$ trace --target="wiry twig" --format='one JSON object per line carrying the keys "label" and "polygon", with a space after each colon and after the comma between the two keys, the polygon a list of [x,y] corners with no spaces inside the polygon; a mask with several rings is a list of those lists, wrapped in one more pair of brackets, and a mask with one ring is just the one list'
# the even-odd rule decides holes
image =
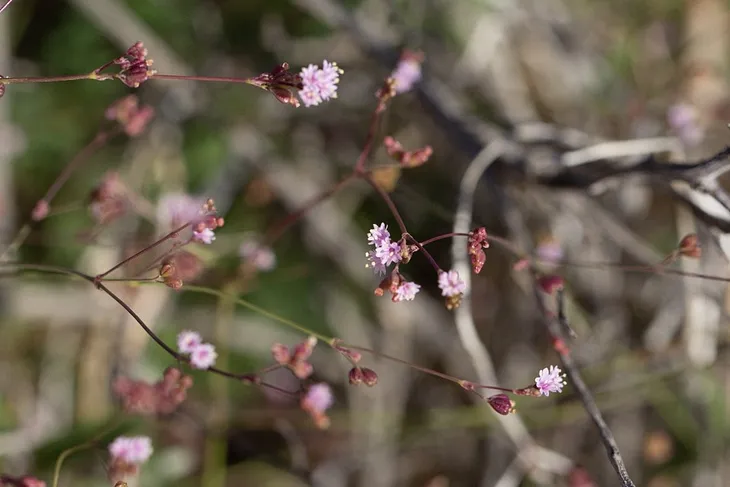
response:
{"label": "wiry twig", "polygon": [[0,8],[0,13],[1,13],[11,4],[13,0],[7,0],[3,6],[1,7]]}
{"label": "wiry twig", "polygon": [[[564,342],[562,330],[569,327],[565,311],[564,295],[561,291],[556,294],[557,308],[557,320],[551,319],[550,314],[545,305],[539,285],[535,284],[534,289],[539,308],[549,332],[555,343],[555,350],[559,355],[570,384],[574,387],[584,406],[597,428],[602,442],[607,451],[610,462],[621,480],[623,487],[635,487],[627,471],[617,443],[611,430],[607,424],[592,394],[583,380],[577,366],[572,357],[569,349]],[[533,272],[533,278],[537,283],[536,276]]]}

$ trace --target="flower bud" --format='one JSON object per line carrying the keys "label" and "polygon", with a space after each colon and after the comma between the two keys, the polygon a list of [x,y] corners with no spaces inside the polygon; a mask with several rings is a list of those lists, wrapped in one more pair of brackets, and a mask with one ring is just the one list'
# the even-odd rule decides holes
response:
{"label": "flower bud", "polygon": [[367,368],[361,368],[362,375],[362,379],[365,385],[369,387],[372,387],[377,384],[378,380],[378,375],[374,370]]}
{"label": "flower bud", "polygon": [[282,365],[286,365],[290,362],[291,358],[290,352],[288,347],[280,343],[276,343],[272,345],[271,352],[274,359],[278,364]]}
{"label": "flower bud", "polygon": [[549,275],[538,278],[538,284],[542,290],[544,292],[548,294],[554,294],[557,290],[562,289],[564,285],[564,281],[561,276],[553,275]]}
{"label": "flower bud", "polygon": [[701,246],[697,235],[693,233],[687,235],[683,237],[679,244],[678,249],[679,253],[683,256],[691,258],[701,258]]}
{"label": "flower bud", "polygon": [[507,415],[515,411],[515,403],[505,394],[496,394],[498,395],[491,396],[487,398],[488,404],[498,413],[502,415]]}
{"label": "flower bud", "polygon": [[364,375],[362,371],[359,367],[353,367],[348,374],[349,383],[352,385],[360,385],[364,379]]}

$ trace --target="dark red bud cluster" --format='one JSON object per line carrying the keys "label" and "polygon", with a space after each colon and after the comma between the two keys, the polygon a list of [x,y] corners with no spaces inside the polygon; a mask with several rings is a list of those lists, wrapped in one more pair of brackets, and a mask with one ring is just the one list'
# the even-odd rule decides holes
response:
{"label": "dark red bud cluster", "polygon": [[303,85],[301,77],[298,73],[290,73],[288,63],[283,63],[275,68],[270,72],[263,73],[249,80],[249,83],[260,88],[270,92],[282,103],[291,105],[295,107],[301,106],[296,94],[297,91],[302,89]]}
{"label": "dark red bud cluster", "polygon": [[156,73],[151,67],[154,62],[146,57],[148,53],[142,42],[137,42],[126,51],[125,54],[114,60],[114,64],[120,65],[120,71],[117,76],[124,84],[135,89]]}
{"label": "dark red bud cluster", "polygon": [[486,260],[486,255],[483,249],[489,248],[489,243],[487,233],[485,227],[480,227],[471,232],[468,238],[468,253],[470,257],[471,265],[475,273],[480,273]]}
{"label": "dark red bud cluster", "polygon": [[193,384],[192,376],[184,375],[178,368],[170,367],[165,371],[161,380],[154,384],[150,384],[142,381],[137,381],[124,377],[117,378],[113,385],[114,391],[122,401],[123,409],[128,413],[144,415],[161,414],[170,414],[186,399],[187,391]]}
{"label": "dark red bud cluster", "polygon": [[502,415],[507,415],[515,411],[515,403],[505,394],[499,394],[488,397],[487,400],[488,404],[492,407],[493,410]]}
{"label": "dark red bud cluster", "polygon": [[290,348],[280,343],[275,343],[271,349],[272,355],[275,361],[279,364],[288,367],[298,379],[305,379],[313,373],[313,365],[308,361],[318,340],[311,335],[308,339]]}
{"label": "dark red bud cluster", "polygon": [[349,384],[353,385],[357,385],[364,384],[369,387],[372,387],[376,385],[378,381],[378,377],[377,373],[373,370],[368,368],[354,367],[348,373]]}
{"label": "dark red bud cluster", "polygon": [[400,163],[401,166],[405,168],[412,168],[420,166],[426,163],[433,153],[433,149],[428,145],[412,151],[406,151],[399,142],[389,135],[384,138],[384,144],[387,152],[390,157]]}

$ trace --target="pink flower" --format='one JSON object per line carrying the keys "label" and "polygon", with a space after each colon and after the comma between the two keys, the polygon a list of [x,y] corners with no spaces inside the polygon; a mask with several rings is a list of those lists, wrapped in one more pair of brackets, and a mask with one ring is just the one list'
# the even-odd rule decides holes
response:
{"label": "pink flower", "polygon": [[375,252],[366,252],[365,256],[368,260],[368,263],[366,265],[367,268],[372,268],[374,272],[378,275],[385,275],[387,267],[382,261],[376,254]]}
{"label": "pink flower", "polygon": [[190,362],[193,367],[199,369],[207,369],[214,365],[218,355],[213,344],[203,343],[195,346],[190,354]]}
{"label": "pink flower", "polygon": [[459,276],[458,272],[453,270],[446,272],[440,272],[438,279],[438,285],[442,292],[442,295],[448,297],[457,296],[463,293],[466,289],[466,284]]}
{"label": "pink flower", "polygon": [[422,72],[421,65],[423,61],[423,55],[406,51],[401,58],[398,64],[390,76],[395,80],[395,87],[397,95],[411,90],[415,84],[421,80],[422,76]]}
{"label": "pink flower", "polygon": [[414,299],[416,294],[420,291],[421,286],[413,282],[406,281],[401,283],[398,287],[394,296],[393,297],[393,301],[401,301],[406,300],[410,301]]}
{"label": "pink flower", "polygon": [[239,248],[239,254],[244,260],[249,261],[255,266],[257,270],[265,272],[273,270],[276,265],[276,255],[270,247],[263,245],[253,238],[246,238],[241,244]]}
{"label": "pink flower", "polygon": [[393,263],[400,262],[401,259],[400,246],[397,242],[388,241],[377,247],[376,246],[375,254],[377,258],[381,261],[383,265],[387,266]]}
{"label": "pink flower", "polygon": [[127,437],[121,436],[113,441],[109,446],[109,451],[114,460],[120,460],[127,464],[138,465],[145,463],[149,458],[153,451],[151,440],[148,436]]}
{"label": "pink flower", "polygon": [[211,244],[215,239],[215,234],[211,229],[207,228],[203,228],[202,230],[198,231],[193,231],[193,239],[198,242],[205,244]]}
{"label": "pink flower", "polygon": [[372,229],[368,232],[368,243],[373,246],[377,247],[390,242],[390,234],[385,223],[382,223],[379,225],[374,224]]}
{"label": "pink flower", "polygon": [[539,371],[539,375],[535,379],[535,385],[542,395],[549,396],[551,392],[558,393],[562,392],[562,388],[566,385],[566,381],[564,379],[565,375],[558,366],[550,366],[549,368],[545,368]]}
{"label": "pink flower", "polygon": [[343,70],[338,67],[336,63],[325,60],[321,69],[317,66],[312,64],[302,69],[300,75],[302,79],[302,87],[299,91],[299,95],[305,106],[316,106],[323,102],[337,97],[337,87],[340,75],[343,74]]}
{"label": "pink flower", "polygon": [[200,335],[196,332],[186,330],[179,333],[177,338],[177,342],[178,350],[182,353],[192,353],[194,349],[198,346],[202,344],[202,339]]}
{"label": "pink flower", "polygon": [[201,199],[195,198],[183,193],[170,193],[161,197],[158,203],[157,214],[157,218],[159,223],[167,228],[173,229],[181,226],[189,222],[195,223],[201,220],[203,216],[203,206],[205,202]]}

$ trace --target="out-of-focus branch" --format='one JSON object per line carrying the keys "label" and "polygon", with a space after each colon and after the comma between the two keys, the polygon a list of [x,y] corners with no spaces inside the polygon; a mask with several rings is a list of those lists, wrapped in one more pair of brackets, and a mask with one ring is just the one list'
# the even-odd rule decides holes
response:
{"label": "out-of-focus branch", "polygon": [[568,347],[565,343],[562,331],[570,328],[565,311],[565,303],[563,291],[556,292],[557,312],[557,320],[552,318],[550,312],[545,305],[543,295],[537,283],[537,275],[533,273],[533,279],[535,283],[533,287],[539,309],[547,328],[555,343],[555,350],[559,355],[569,382],[576,391],[584,407],[597,427],[601,440],[605,447],[612,465],[619,477],[624,487],[631,487],[635,486],[627,471],[617,443],[613,434],[606,422],[592,394],[583,380],[577,365],[574,361]]}

